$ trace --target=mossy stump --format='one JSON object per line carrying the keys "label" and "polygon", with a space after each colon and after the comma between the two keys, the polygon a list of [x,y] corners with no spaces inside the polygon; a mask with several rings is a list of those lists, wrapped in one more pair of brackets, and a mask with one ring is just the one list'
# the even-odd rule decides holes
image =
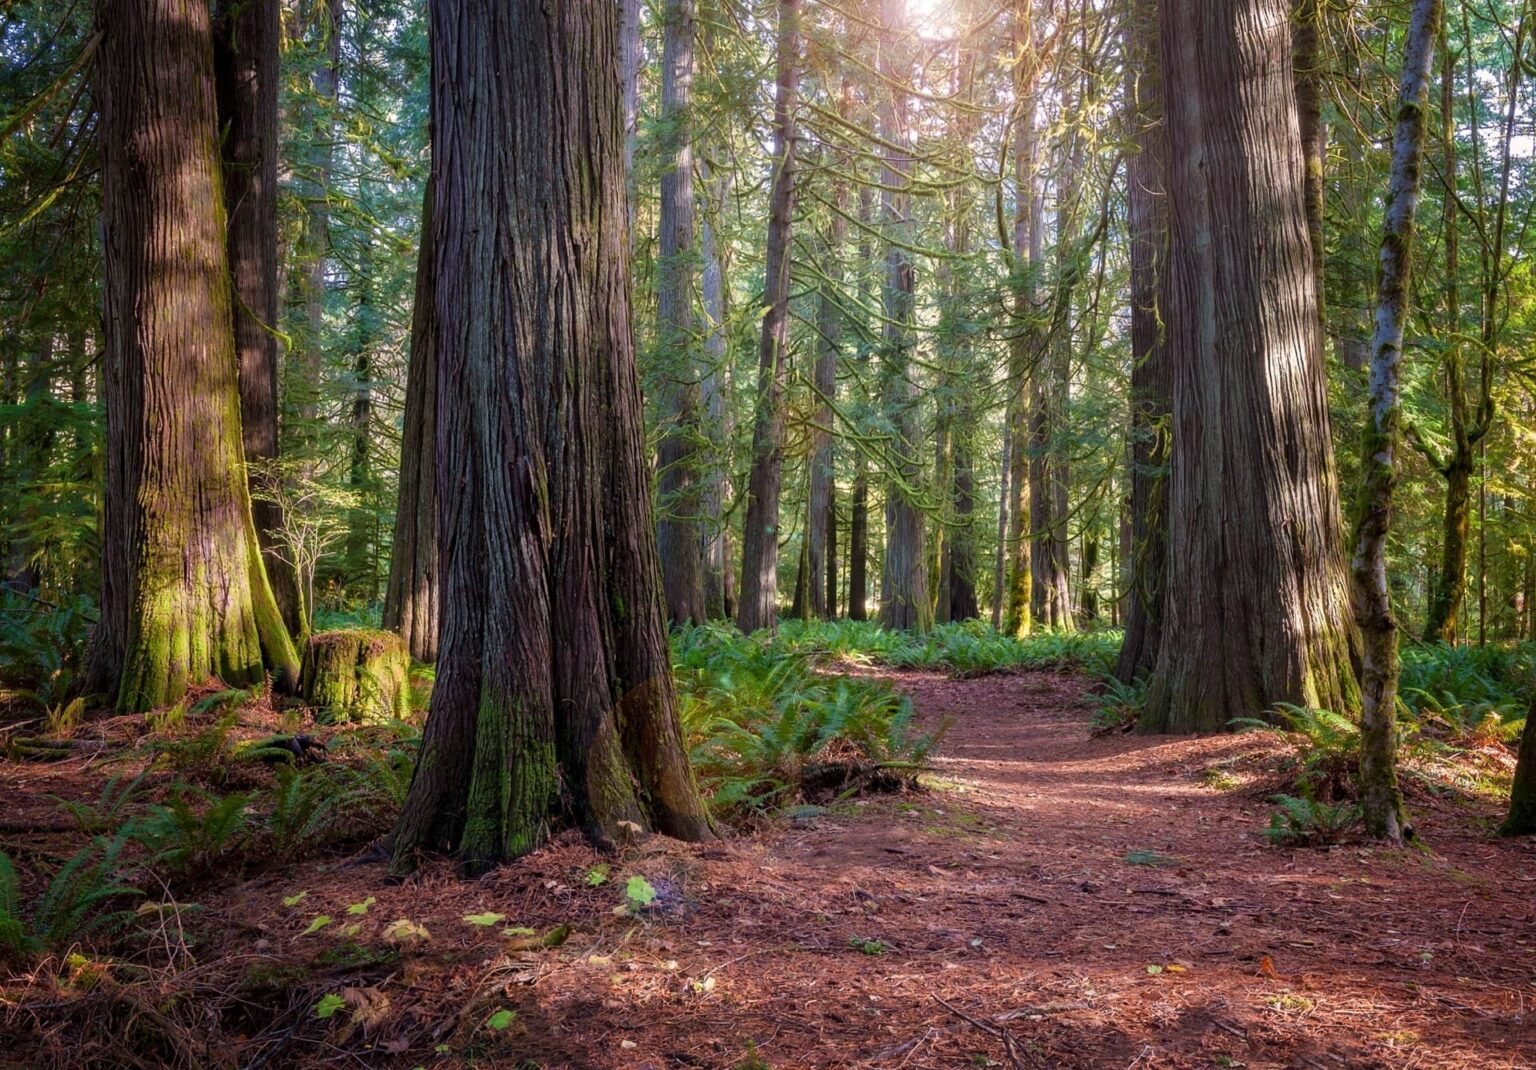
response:
{"label": "mossy stump", "polygon": [[378,630],[354,629],[316,633],[309,638],[304,654],[301,679],[302,700],[323,719],[364,722],[406,718],[410,711],[409,671],[410,659],[405,641],[396,633]]}

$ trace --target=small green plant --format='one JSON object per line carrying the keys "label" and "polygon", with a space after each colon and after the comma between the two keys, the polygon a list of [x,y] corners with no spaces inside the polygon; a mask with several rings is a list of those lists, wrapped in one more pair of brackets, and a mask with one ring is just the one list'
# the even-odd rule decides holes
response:
{"label": "small green plant", "polygon": [[1265,831],[1266,838],[1273,844],[1280,846],[1317,846],[1335,843],[1361,819],[1360,807],[1351,803],[1332,804],[1285,794],[1276,794],[1269,799],[1280,808],[1271,814],[1270,825]]}
{"label": "small green plant", "polygon": [[651,905],[657,899],[657,891],[643,876],[631,876],[625,885],[625,904],[630,914],[638,914]]}
{"label": "small green plant", "polygon": [[1147,680],[1139,678],[1131,683],[1126,683],[1111,675],[1104,675],[1099,677],[1093,693],[1087,698],[1093,708],[1090,731],[1094,735],[1105,735],[1117,732],[1128,732],[1134,728],[1146,698]]}
{"label": "small green plant", "polygon": [[95,837],[57,870],[29,918],[21,907],[18,875],[10,857],[0,851],[0,958],[14,957],[42,950],[62,948],[90,934],[122,930],[136,915],[126,905],[145,896],[143,891],[123,882],[121,855],[128,841],[121,833],[111,838]]}
{"label": "small green plant", "polygon": [[609,881],[611,866],[606,863],[600,863],[591,867],[586,871],[583,879],[586,886],[591,887],[600,887]]}
{"label": "small green plant", "polygon": [[1293,781],[1305,797],[1331,801],[1350,799],[1354,796],[1352,777],[1359,760],[1360,736],[1358,726],[1347,718],[1331,711],[1280,703],[1272,711],[1278,723],[1251,718],[1234,719],[1231,723],[1235,728],[1280,732],[1293,747],[1299,767]]}
{"label": "small green plant", "polygon": [[170,796],[167,803],[153,807],[148,815],[125,830],[130,837],[140,843],[149,854],[148,865],[150,869],[163,869],[173,876],[183,877],[204,875],[241,846],[248,833],[247,797],[242,795],[218,796],[187,785],[180,785]]}
{"label": "small green plant", "polygon": [[49,796],[71,817],[82,832],[92,835],[115,831],[126,822],[128,807],[138,799],[144,787],[144,773],[129,780],[117,775],[107,781],[95,803],[78,802],[55,796]]}
{"label": "small green plant", "polygon": [[857,936],[851,936],[848,942],[849,947],[865,955],[872,956],[883,955],[888,951],[888,947],[884,941],[876,938],[865,938]]}

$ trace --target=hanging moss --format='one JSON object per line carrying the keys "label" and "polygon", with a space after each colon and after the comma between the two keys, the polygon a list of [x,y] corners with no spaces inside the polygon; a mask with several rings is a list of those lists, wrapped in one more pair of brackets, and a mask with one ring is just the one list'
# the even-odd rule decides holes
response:
{"label": "hanging moss", "polygon": [[304,703],[330,719],[356,721],[382,721],[409,715],[409,654],[404,639],[392,632],[358,629],[316,633],[309,638],[303,659],[301,692]]}

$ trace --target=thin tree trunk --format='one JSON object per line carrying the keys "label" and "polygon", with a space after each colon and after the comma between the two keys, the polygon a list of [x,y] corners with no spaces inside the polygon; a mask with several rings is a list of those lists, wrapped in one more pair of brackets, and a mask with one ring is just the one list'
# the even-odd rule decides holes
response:
{"label": "thin tree trunk", "polygon": [[1361,703],[1360,801],[1368,833],[1397,843],[1410,834],[1397,775],[1396,704],[1399,672],[1398,633],[1391,603],[1387,555],[1401,435],[1400,368],[1404,331],[1408,315],[1414,232],[1425,136],[1425,116],[1434,45],[1441,21],[1442,0],[1415,0],[1406,39],[1393,144],[1393,165],[1385,200],[1368,405],[1361,452],[1362,473],[1353,542],[1351,597],[1362,640]]}
{"label": "thin tree trunk", "polygon": [[242,437],[254,518],[268,576],[287,627],[295,633],[304,630],[296,576],[281,554],[279,536],[285,524],[274,483],[281,478],[274,465],[279,454],[278,245],[278,88],[281,27],[278,0],[217,0],[214,10],[215,76],[223,154],[223,185],[228,223],[228,257],[234,297],[233,326],[239,373]]}
{"label": "thin tree trunk", "polygon": [[723,216],[728,186],[726,178],[712,179],[707,163],[702,166],[704,187],[710,192],[709,205],[701,225],[702,291],[704,310],[708,323],[704,342],[706,367],[702,383],[704,409],[709,443],[708,465],[704,476],[703,503],[707,523],[700,533],[704,541],[704,586],[706,609],[711,619],[733,619],[736,601],[731,555],[730,529],[725,510],[731,494],[730,455],[732,420],[728,399],[730,367],[726,331],[727,310],[723,253],[716,232],[716,220]]}
{"label": "thin tree trunk", "polygon": [[1323,81],[1322,24],[1322,0],[1292,0],[1292,38],[1293,72],[1300,138],[1305,168],[1304,200],[1308,239],[1312,257],[1316,309],[1321,322],[1325,314],[1324,288],[1325,246],[1324,223],[1325,199],[1325,162],[1327,155],[1327,131],[1322,120]]}
{"label": "thin tree trunk", "polygon": [[795,118],[798,74],[800,0],[780,0],[774,129],[776,162],[771,192],[757,398],[755,410],[752,459],[743,536],[743,563],[737,625],[745,633],[776,626],[778,545],[787,350],[792,217],[794,212],[797,158]]}
{"label": "thin tree trunk", "polygon": [[224,202],[221,189],[212,28],[207,7],[174,0],[98,0],[97,27],[102,36],[95,86],[100,115],[106,276],[104,308],[108,465],[103,537],[105,560],[101,618],[94,638],[86,691],[113,694],[120,713],[146,710],[178,701],[189,688],[214,678],[238,687],[260,682],[268,665],[285,691],[297,685],[298,660],[264,570],[245,477]]}
{"label": "thin tree trunk", "polygon": [[658,457],[658,545],[662,564],[664,599],[670,621],[675,624],[704,623],[708,618],[704,584],[701,483],[699,468],[702,405],[697,328],[692,299],[695,270],[693,162],[691,92],[694,68],[695,0],[667,0],[664,16],[661,101],[660,255],[657,266],[657,344],[663,363],[659,404],[662,426]]}
{"label": "thin tree trunk", "polygon": [[1171,286],[1166,341],[1174,367],[1168,573],[1165,582],[1164,639],[1140,723],[1143,732],[1222,731],[1233,717],[1265,714],[1278,702],[1349,711],[1359,699],[1351,661],[1354,636],[1339,520],[1320,327],[1305,214],[1305,170],[1296,120],[1287,0],[1208,0],[1161,6],[1162,68],[1166,101]]}
{"label": "thin tree trunk", "polygon": [[[854,481],[850,514],[848,561],[848,616],[850,620],[863,621],[867,619],[868,581],[868,530],[869,496],[868,461],[862,449],[856,451]],[[860,239],[858,249],[860,306],[868,306],[870,299],[869,270],[873,257],[873,248],[870,238],[873,222],[873,192],[869,185],[860,185],[858,213]],[[865,323],[858,358],[863,365],[869,360],[868,327]],[[868,420],[861,422],[859,430],[863,434]]]}
{"label": "thin tree trunk", "polygon": [[1029,405],[1035,375],[1034,348],[1037,337],[1034,273],[1038,263],[1039,236],[1035,232],[1035,81],[1041,61],[1035,46],[1031,0],[1017,0],[1014,34],[1018,56],[1014,77],[1017,113],[1014,118],[1015,198],[1012,276],[1012,314],[1008,370],[1011,394],[1005,419],[1010,432],[1005,438],[1007,481],[1008,549],[1008,591],[1005,633],[1024,637],[1032,631],[1035,601],[1031,544],[1031,484]]}
{"label": "thin tree trunk", "polygon": [[[835,614],[835,597],[828,599],[828,570],[836,571],[829,557],[829,532],[833,530],[832,497],[835,468],[832,429],[833,407],[837,391],[837,368],[842,344],[843,326],[839,292],[843,283],[842,255],[846,232],[847,180],[842,177],[852,162],[845,154],[837,162],[832,192],[832,209],[826,241],[824,262],[820,265],[821,283],[818,304],[814,386],[817,393],[810,460],[809,511],[806,538],[809,573],[810,614],[827,620]],[[844,78],[838,110],[845,123],[852,118],[852,83]]]}
{"label": "thin tree trunk", "polygon": [[991,621],[994,631],[1001,631],[1003,627],[1003,612],[1009,562],[1008,539],[1011,498],[1011,465],[1013,429],[1013,421],[1005,415],[1000,467],[998,510],[997,540],[994,564]]}
{"label": "thin tree trunk", "polygon": [[883,39],[880,54],[880,73],[884,83],[880,111],[880,134],[885,146],[882,170],[882,229],[888,240],[884,291],[881,376],[885,416],[891,431],[891,472],[888,478],[885,508],[886,544],[882,568],[880,622],[886,629],[925,631],[933,624],[925,546],[925,520],[916,500],[920,485],[918,394],[910,369],[915,311],[915,272],[905,247],[910,244],[912,161],[902,148],[907,139],[907,86],[911,78],[910,61],[897,41],[905,24],[903,0],[882,0]]}
{"label": "thin tree trunk", "polygon": [[628,238],[624,220],[623,105],[617,61],[618,9],[592,0],[548,6],[441,0],[432,6],[435,302],[442,381],[457,386],[440,404],[439,475],[455,492],[440,496],[444,613],[437,676],[418,764],[394,837],[394,871],[409,871],[419,850],[450,849],[471,874],[531,851],[566,819],[603,845],[616,841],[625,821],[685,839],[708,838],[712,830],[691,776],[679,726],[664,618],[631,322]]}
{"label": "thin tree trunk", "polygon": [[402,635],[414,659],[429,664],[436,660],[438,641],[438,558],[436,480],[436,453],[438,393],[435,341],[437,326],[434,310],[433,239],[432,234],[435,179],[429,175],[424,194],[416,272],[401,449],[399,487],[390,566],[383,609],[383,626]]}
{"label": "thin tree trunk", "polygon": [[364,237],[351,282],[353,309],[350,339],[353,348],[348,419],[351,440],[347,484],[353,496],[343,554],[346,582],[370,604],[378,599],[378,574],[376,548],[376,517],[368,499],[371,481],[371,446],[373,351],[381,332],[380,317],[375,290],[375,253],[370,235]]}
{"label": "thin tree trunk", "polygon": [[1128,162],[1128,223],[1130,244],[1131,348],[1130,404],[1127,454],[1130,487],[1128,552],[1124,554],[1127,575],[1124,638],[1115,669],[1115,676],[1126,684],[1153,671],[1161,643],[1167,546],[1167,500],[1172,396],[1170,370],[1162,320],[1168,305],[1167,236],[1168,220],[1164,179],[1168,165],[1163,130],[1164,103],[1157,61],[1157,16],[1155,0],[1136,0],[1124,40],[1128,49],[1127,86],[1130,132],[1137,149]]}

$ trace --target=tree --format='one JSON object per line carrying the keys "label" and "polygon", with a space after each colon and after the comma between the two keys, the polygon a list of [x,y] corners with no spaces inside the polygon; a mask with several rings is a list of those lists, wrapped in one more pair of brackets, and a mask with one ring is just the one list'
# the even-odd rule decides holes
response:
{"label": "tree", "polygon": [[1305,218],[1304,173],[1291,64],[1286,0],[1215,0],[1197,5],[1167,4],[1160,11],[1164,99],[1180,103],[1166,111],[1170,227],[1167,343],[1173,364],[1173,416],[1164,635],[1179,639],[1163,642],[1139,726],[1153,732],[1222,730],[1232,717],[1263,713],[1279,702],[1339,710],[1353,710],[1358,694],[1350,658],[1354,634],[1349,612],[1312,255]]}
{"label": "tree", "polygon": [[1168,223],[1164,179],[1168,164],[1163,133],[1163,101],[1157,64],[1155,0],[1139,0],[1131,8],[1125,35],[1129,133],[1136,146],[1128,165],[1128,211],[1131,366],[1127,455],[1130,489],[1130,538],[1124,639],[1114,672],[1126,684],[1153,671],[1160,646],[1167,545],[1167,488],[1171,391],[1168,354],[1161,317],[1167,306],[1166,233]]}
{"label": "tree", "polygon": [[269,666],[283,689],[296,686],[298,662],[263,566],[245,475],[225,211],[220,178],[213,36],[208,8],[175,0],[99,0],[96,19],[101,42],[96,74],[104,195],[103,228],[106,256],[104,390],[108,415],[108,462],[103,534],[105,558],[101,617],[93,641],[86,691],[113,694],[119,712],[146,710],[176,702],[194,685],[216,678],[236,687],[258,683]]}
{"label": "tree", "polygon": [[886,544],[882,570],[880,624],[888,629],[924,631],[931,626],[933,613],[925,548],[925,520],[918,503],[920,466],[916,450],[918,426],[917,390],[910,373],[915,296],[915,268],[909,257],[912,161],[904,146],[907,135],[907,86],[910,80],[910,59],[900,39],[905,15],[905,0],[882,0],[881,16],[884,33],[880,51],[880,76],[884,83],[879,110],[879,131],[883,147],[881,182],[882,230],[886,243],[881,368],[884,420],[891,444],[885,508]]}
{"label": "tree", "polygon": [[662,369],[662,434],[658,452],[658,537],[668,618],[675,624],[702,623],[708,619],[704,588],[702,514],[699,461],[701,393],[697,330],[692,297],[695,274],[693,159],[690,110],[694,62],[695,9],[693,0],[668,0],[664,14],[660,130],[662,163],[657,305],[657,347]]}
{"label": "tree", "polygon": [[255,522],[269,579],[289,630],[303,630],[295,575],[282,559],[276,533],[282,530],[283,518],[268,484],[279,476],[274,463],[279,453],[277,142],[280,25],[277,0],[218,0],[214,9],[214,44],[218,118],[223,150],[223,185],[228,225],[228,258],[234,296],[234,335],[239,371],[242,434]]}
{"label": "tree", "polygon": [[411,869],[418,849],[452,850],[469,874],[517,857],[540,845],[555,824],[568,819],[597,843],[613,843],[625,821],[683,839],[707,839],[712,831],[683,747],[663,613],[631,320],[622,97],[617,64],[618,8],[595,0],[503,5],[441,0],[432,7],[435,313],[440,381],[457,383],[453,404],[440,404],[439,473],[456,491],[439,497],[443,611],[436,681],[417,768],[393,838],[395,872]]}
{"label": "tree", "polygon": [[1416,0],[1407,33],[1393,142],[1393,165],[1385,201],[1374,334],[1371,350],[1370,391],[1361,449],[1361,484],[1357,499],[1351,568],[1351,593],[1356,623],[1362,636],[1360,796],[1366,827],[1371,834],[1399,844],[1409,831],[1396,772],[1397,739],[1398,637],[1387,573],[1387,541],[1391,526],[1401,432],[1401,361],[1405,325],[1408,317],[1413,244],[1425,135],[1425,116],[1434,45],[1442,14],[1441,0]]}
{"label": "tree", "polygon": [[776,625],[779,502],[782,478],[785,379],[787,372],[788,320],[792,223],[794,212],[797,163],[795,119],[799,44],[799,0],[780,0],[774,126],[776,147],[767,242],[762,325],[759,348],[759,372],[752,441],[752,457],[743,534],[743,563],[737,617],[737,626],[746,633]]}
{"label": "tree", "polygon": [[436,661],[438,641],[438,605],[439,577],[436,480],[437,392],[436,334],[438,327],[434,311],[433,183],[429,177],[423,201],[412,318],[405,407],[402,433],[399,485],[390,564],[382,615],[382,625],[404,637],[412,657],[427,664]]}

